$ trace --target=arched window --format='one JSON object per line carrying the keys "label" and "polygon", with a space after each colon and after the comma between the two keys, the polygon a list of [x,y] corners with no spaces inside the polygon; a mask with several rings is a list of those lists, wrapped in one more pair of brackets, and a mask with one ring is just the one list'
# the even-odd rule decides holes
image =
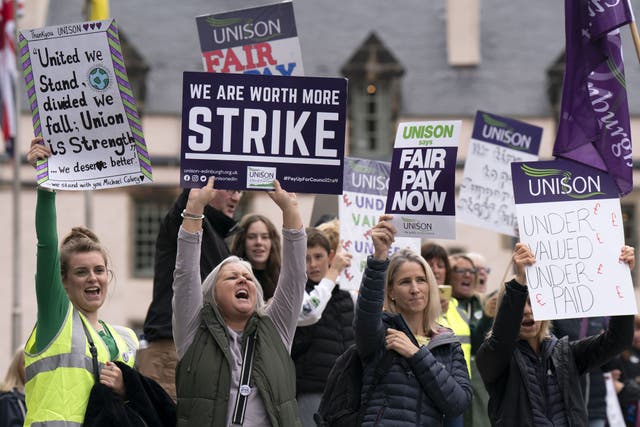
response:
{"label": "arched window", "polygon": [[405,70],[374,32],[360,46],[342,68],[343,75],[349,79],[349,100],[348,107],[349,129],[349,156],[389,160],[392,151],[397,117],[400,109],[401,95],[401,78]]}

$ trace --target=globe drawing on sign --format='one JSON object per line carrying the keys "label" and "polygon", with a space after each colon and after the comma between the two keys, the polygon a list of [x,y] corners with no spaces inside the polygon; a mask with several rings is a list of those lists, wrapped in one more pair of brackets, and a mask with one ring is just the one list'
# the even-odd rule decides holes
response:
{"label": "globe drawing on sign", "polygon": [[109,87],[110,81],[110,77],[108,73],[104,68],[100,67],[94,67],[89,73],[89,82],[92,87],[100,91],[104,90]]}

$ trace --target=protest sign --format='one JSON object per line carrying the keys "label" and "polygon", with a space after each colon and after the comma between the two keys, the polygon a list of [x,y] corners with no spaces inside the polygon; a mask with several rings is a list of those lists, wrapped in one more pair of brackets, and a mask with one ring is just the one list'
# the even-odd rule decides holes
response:
{"label": "protest sign", "polygon": [[385,212],[394,215],[393,222],[398,231],[397,236],[455,239],[455,180],[456,160],[461,121],[435,121],[433,122],[410,122],[400,123],[397,130],[392,161],[388,196]]}
{"label": "protest sign", "polygon": [[470,146],[465,161],[464,172],[457,205],[456,214],[456,221],[517,237],[517,220],[511,182],[511,162],[537,161],[542,133],[542,128],[515,120],[480,111],[476,114]]}
{"label": "protest sign", "polygon": [[196,17],[196,22],[205,70],[211,72],[257,74],[283,76],[300,76],[304,75],[300,48],[296,29],[292,2],[284,2],[269,5]]}
{"label": "protest sign", "polygon": [[[351,266],[343,271],[340,277],[340,288],[355,290],[360,286],[367,256],[373,254],[373,246],[370,235],[371,228],[378,222],[379,216],[383,214],[386,202],[389,181],[390,163],[371,160],[352,158],[345,158],[343,195],[339,197],[340,240],[342,250],[352,255]],[[420,239],[403,237],[395,239],[390,249],[390,256],[401,248],[409,247],[419,254],[420,250]]]}
{"label": "protest sign", "polygon": [[618,261],[624,242],[623,223],[617,186],[610,176],[603,172],[568,160],[512,163],[512,175],[520,238],[521,242],[528,244],[537,261],[526,270],[527,282],[534,318],[540,320],[632,314],[637,314],[634,290],[628,265]]}
{"label": "protest sign", "polygon": [[39,185],[55,189],[72,190],[100,189],[152,182],[152,170],[131,87],[128,81],[115,21],[103,20],[20,31],[19,48],[35,135],[43,137],[52,154],[48,161],[39,162],[37,180]]}
{"label": "protest sign", "polygon": [[342,184],[346,112],[347,80],[342,78],[284,77],[198,72],[185,72],[183,78],[181,185],[186,188],[203,186],[209,176],[216,176],[216,188],[239,190],[258,190],[273,189],[273,181],[276,177],[285,189],[299,193],[342,194]]}

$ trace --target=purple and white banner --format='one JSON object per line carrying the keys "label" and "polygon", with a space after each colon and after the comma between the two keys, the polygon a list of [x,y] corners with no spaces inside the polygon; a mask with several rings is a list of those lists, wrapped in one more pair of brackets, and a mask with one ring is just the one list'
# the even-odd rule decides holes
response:
{"label": "purple and white banner", "polygon": [[457,205],[456,217],[458,222],[487,229],[511,236],[517,236],[517,220],[511,182],[511,162],[537,161],[542,133],[542,128],[512,119],[485,112],[478,111],[476,115],[470,144],[465,163],[464,172]]}
{"label": "purple and white banner", "polygon": [[461,125],[461,121],[436,121],[432,122],[410,122],[400,123],[397,130],[392,161],[388,196],[385,212],[394,216],[393,222],[398,231],[398,236],[455,239],[455,178],[457,150]]}
{"label": "purple and white banner", "polygon": [[184,72],[183,79],[182,142],[181,163],[181,186],[185,188],[202,187],[210,175],[216,177],[216,188],[239,190],[267,190],[273,188],[273,180],[277,178],[286,190],[301,193],[342,194],[342,183],[346,116],[347,80],[343,78],[291,77],[197,72]]}
{"label": "purple and white banner", "polygon": [[257,74],[283,76],[300,76],[304,75],[300,48],[297,35],[292,2],[290,1],[263,6],[196,17],[196,22],[205,70],[211,72]]}
{"label": "purple and white banner", "polygon": [[[357,290],[361,284],[362,276],[368,255],[373,254],[373,247],[370,235],[371,229],[378,221],[379,216],[383,214],[386,202],[389,182],[390,163],[365,159],[351,158],[346,157],[345,161],[344,176],[344,192],[339,198],[340,242],[342,250],[352,255],[351,266],[343,270],[340,277],[340,289]],[[403,237],[397,237],[391,246],[389,256],[402,248],[408,247],[420,254],[420,239]]]}
{"label": "purple and white banner", "polygon": [[553,152],[555,156],[576,161],[607,172],[615,179],[620,198],[633,190],[633,151],[624,66],[622,54],[622,40],[619,28],[634,20],[629,0],[605,2],[598,2],[590,0],[565,0],[565,21],[566,63],[563,81],[562,101],[557,134]]}
{"label": "purple and white banner", "polygon": [[513,184],[518,220],[520,240],[529,246],[536,259],[535,263],[527,269],[527,283],[535,320],[541,320],[633,314],[637,313],[636,301],[629,266],[618,261],[624,242],[623,222],[617,186],[611,176],[601,171],[567,160],[512,163]]}

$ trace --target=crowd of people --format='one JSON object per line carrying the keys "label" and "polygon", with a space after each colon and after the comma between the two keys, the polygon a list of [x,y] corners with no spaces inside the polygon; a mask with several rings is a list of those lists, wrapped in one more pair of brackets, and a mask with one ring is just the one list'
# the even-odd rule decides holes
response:
{"label": "crowd of people", "polygon": [[[607,371],[627,426],[640,424],[640,316],[535,321],[530,304],[525,269],[536,261],[527,245],[516,243],[512,258],[514,275],[505,283],[496,283],[485,258],[480,253],[451,253],[433,241],[424,243],[419,254],[409,249],[392,250],[396,230],[389,215],[382,215],[370,234],[373,251],[368,258],[358,291],[342,289],[338,278],[351,265],[352,255],[341,248],[337,218],[304,227],[296,196],[274,181],[275,190],[266,192],[282,213],[282,230],[264,215],[249,213],[236,222],[234,216],[243,192],[217,189],[213,177],[202,188],[183,191],[162,221],[156,243],[153,296],[144,324],[145,348],[139,348],[138,338],[131,329],[110,324],[99,315],[112,279],[108,253],[92,230],[76,226],[58,243],[55,192],[38,187],[36,208],[37,264],[35,286],[38,306],[37,323],[23,348],[17,351],[0,390],[0,426],[100,426],[115,418],[119,425],[237,426],[325,426],[318,411],[327,382],[339,357],[354,347],[362,368],[357,424],[367,426],[606,426]],[[31,164],[52,154],[36,137],[27,156]],[[634,268],[635,249],[624,246],[619,260]]]}

